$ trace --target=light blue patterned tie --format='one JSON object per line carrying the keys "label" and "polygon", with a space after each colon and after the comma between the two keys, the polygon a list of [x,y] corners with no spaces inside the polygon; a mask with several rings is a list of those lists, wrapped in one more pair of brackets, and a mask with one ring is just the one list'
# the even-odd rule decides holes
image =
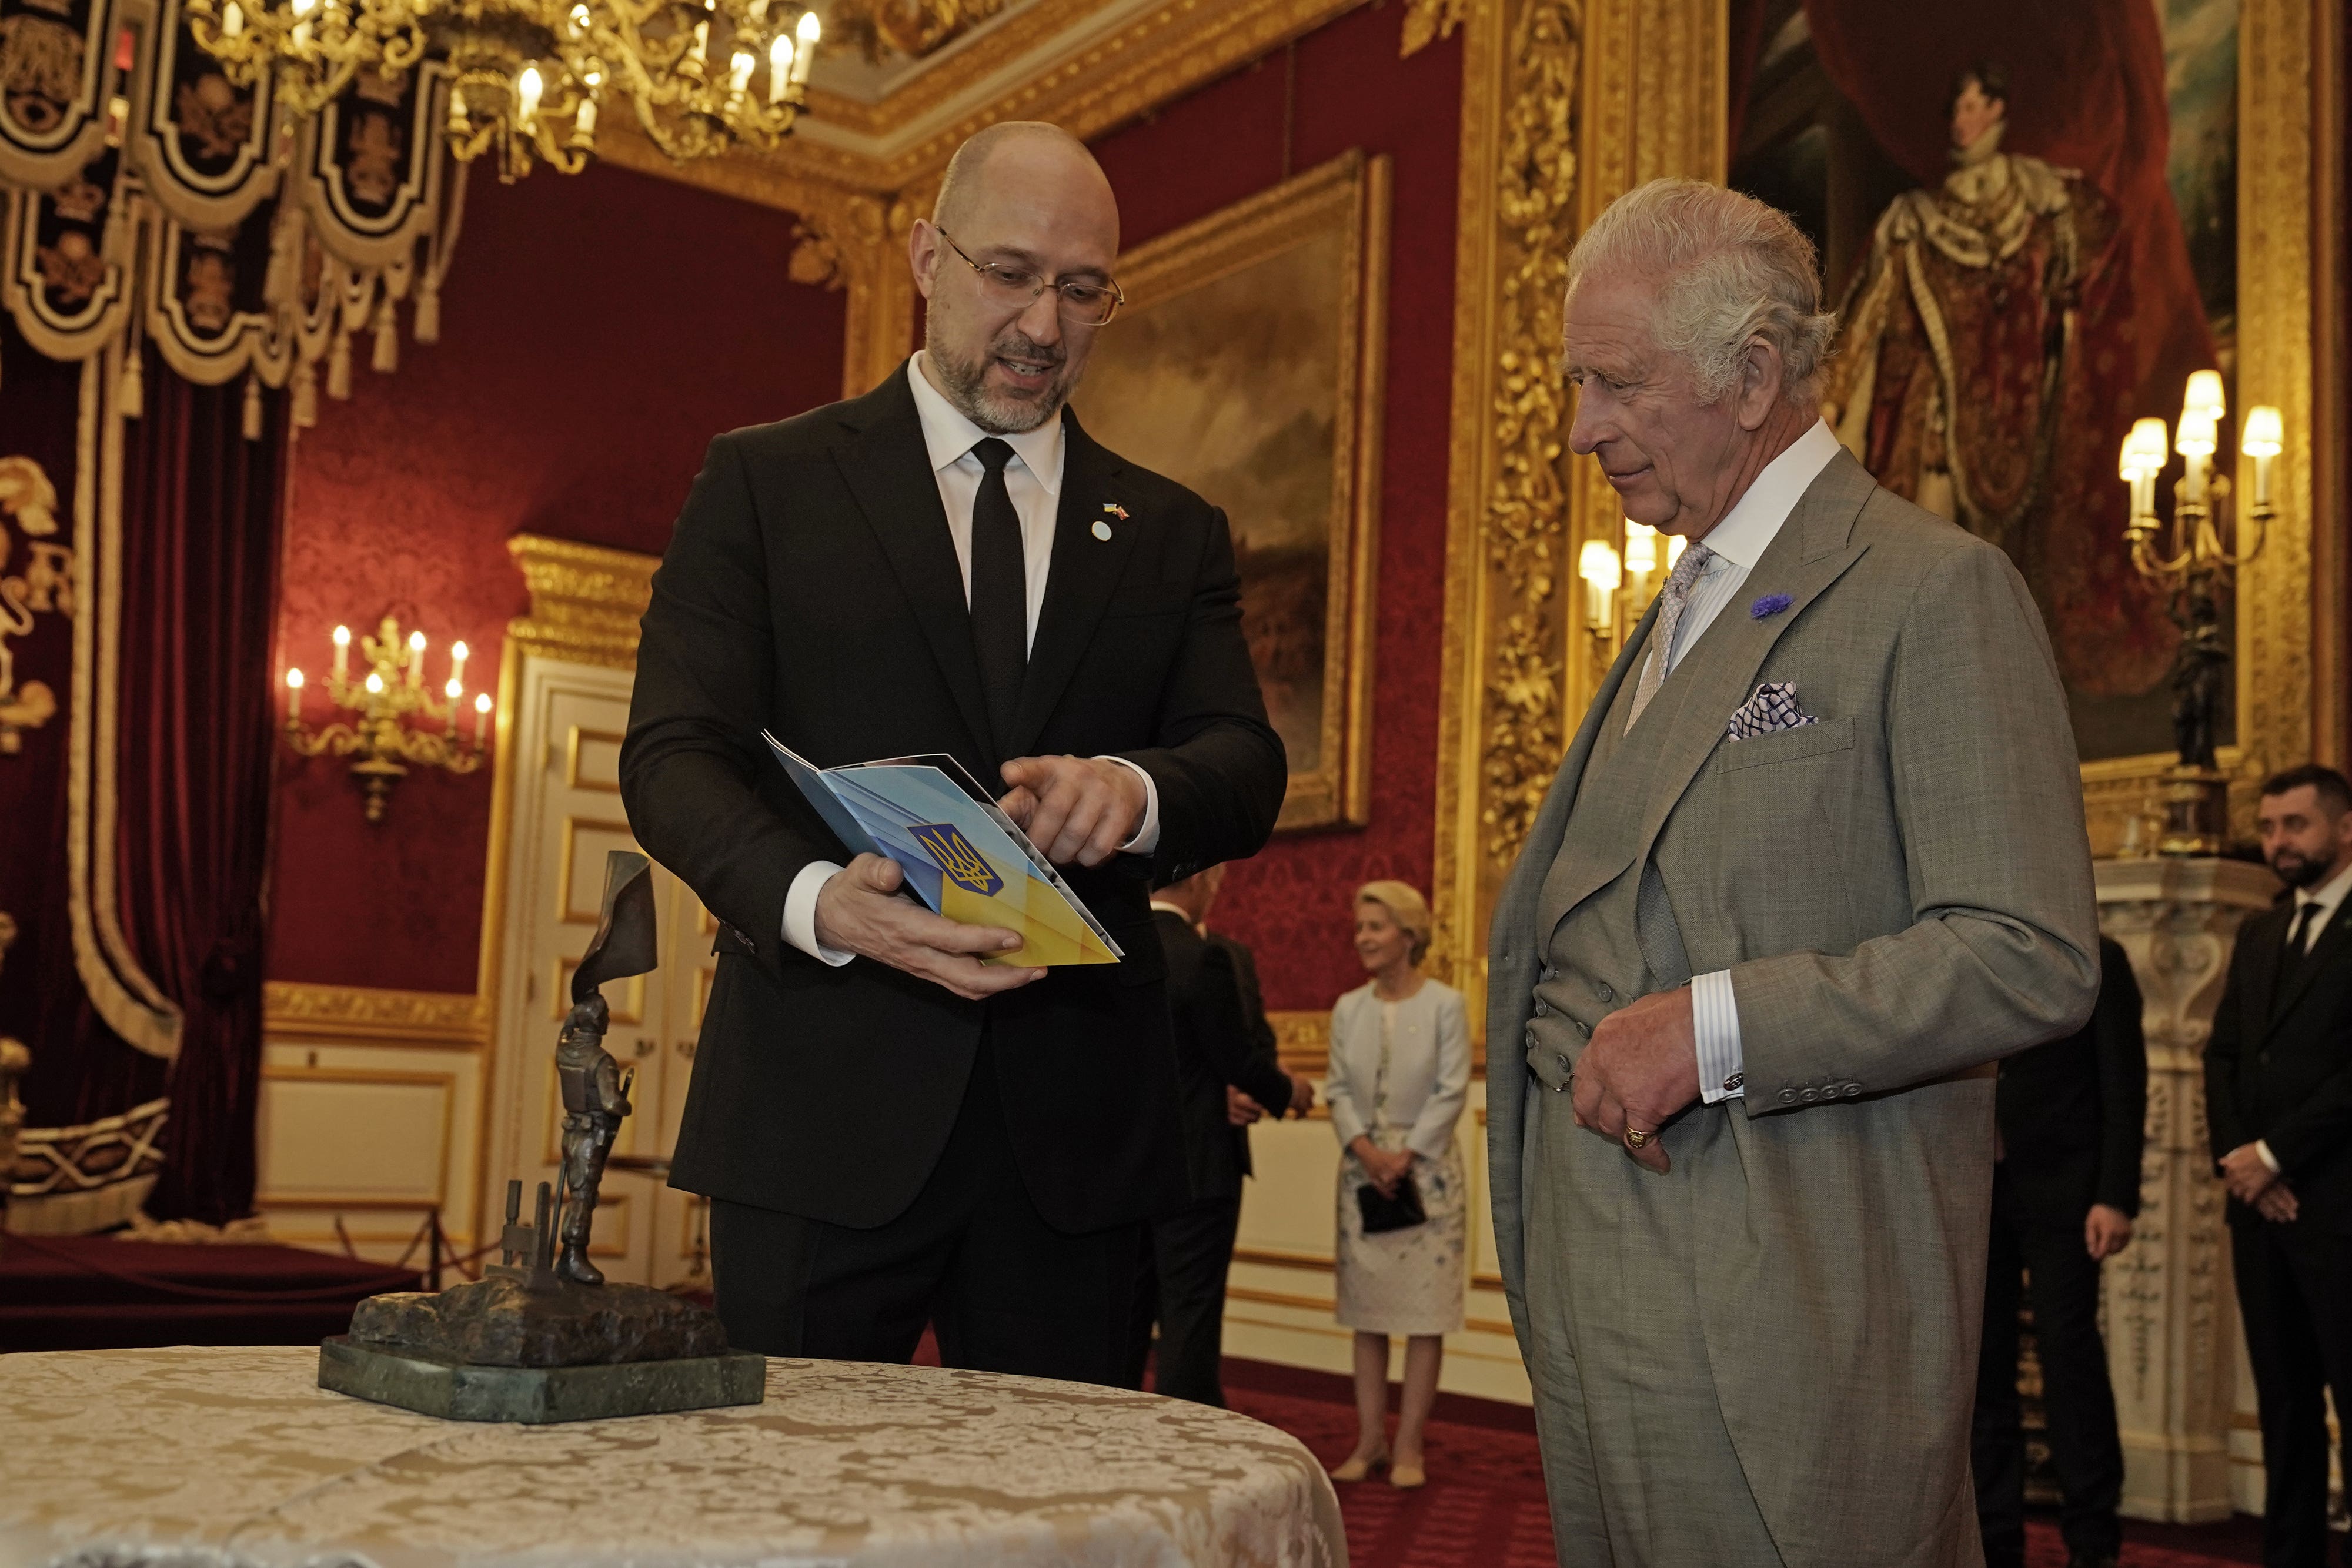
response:
{"label": "light blue patterned tie", "polygon": [[1626,727],[1629,732],[1666,678],[1679,622],[1688,603],[1691,591],[1716,554],[1702,544],[1688,544],[1675,564],[1662,590],[1659,611],[1649,638],[1649,652],[1636,688]]}

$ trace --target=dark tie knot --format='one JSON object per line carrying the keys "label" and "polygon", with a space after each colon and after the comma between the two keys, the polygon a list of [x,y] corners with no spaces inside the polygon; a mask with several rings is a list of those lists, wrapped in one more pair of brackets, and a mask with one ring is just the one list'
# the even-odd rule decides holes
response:
{"label": "dark tie knot", "polygon": [[999,437],[991,436],[981,440],[971,448],[971,452],[991,474],[1001,473],[1015,454],[1009,443]]}

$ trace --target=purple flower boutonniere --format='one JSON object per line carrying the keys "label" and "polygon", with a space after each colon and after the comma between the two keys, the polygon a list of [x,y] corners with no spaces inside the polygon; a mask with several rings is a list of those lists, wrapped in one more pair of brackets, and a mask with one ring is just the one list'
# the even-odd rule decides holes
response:
{"label": "purple flower boutonniere", "polygon": [[1782,592],[1762,596],[1754,601],[1750,607],[1749,612],[1752,618],[1759,621],[1778,614],[1789,609],[1792,601],[1790,595]]}

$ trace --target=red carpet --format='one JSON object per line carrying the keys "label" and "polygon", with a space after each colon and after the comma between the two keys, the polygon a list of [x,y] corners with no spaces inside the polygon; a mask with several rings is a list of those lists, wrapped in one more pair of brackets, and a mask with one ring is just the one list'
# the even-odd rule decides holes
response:
{"label": "red carpet", "polygon": [[[1381,1479],[1338,1487],[1354,1568],[1552,1568],[1555,1560],[1531,1412],[1519,1406],[1442,1394],[1428,1431],[1429,1485],[1414,1493],[1399,1492]],[[1328,1468],[1352,1450],[1356,1422],[1348,1381],[1337,1375],[1228,1358],[1224,1375],[1229,1406],[1299,1437]],[[2123,1568],[2227,1568],[2260,1563],[2259,1520],[2242,1517],[2210,1526],[2156,1526],[2126,1521]],[[2053,1520],[2038,1517],[2029,1522],[2029,1568],[2065,1568],[2066,1553]]]}

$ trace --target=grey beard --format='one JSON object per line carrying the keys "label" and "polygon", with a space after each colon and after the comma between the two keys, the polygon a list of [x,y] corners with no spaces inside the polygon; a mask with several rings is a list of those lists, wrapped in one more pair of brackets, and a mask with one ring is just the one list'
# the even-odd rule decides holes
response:
{"label": "grey beard", "polygon": [[940,376],[944,392],[951,404],[979,427],[995,435],[1021,434],[1038,428],[1058,413],[1070,388],[1057,387],[1057,395],[1039,404],[1010,403],[987,394],[984,382],[987,356],[975,362],[961,361],[934,343],[927,343],[927,350]]}

